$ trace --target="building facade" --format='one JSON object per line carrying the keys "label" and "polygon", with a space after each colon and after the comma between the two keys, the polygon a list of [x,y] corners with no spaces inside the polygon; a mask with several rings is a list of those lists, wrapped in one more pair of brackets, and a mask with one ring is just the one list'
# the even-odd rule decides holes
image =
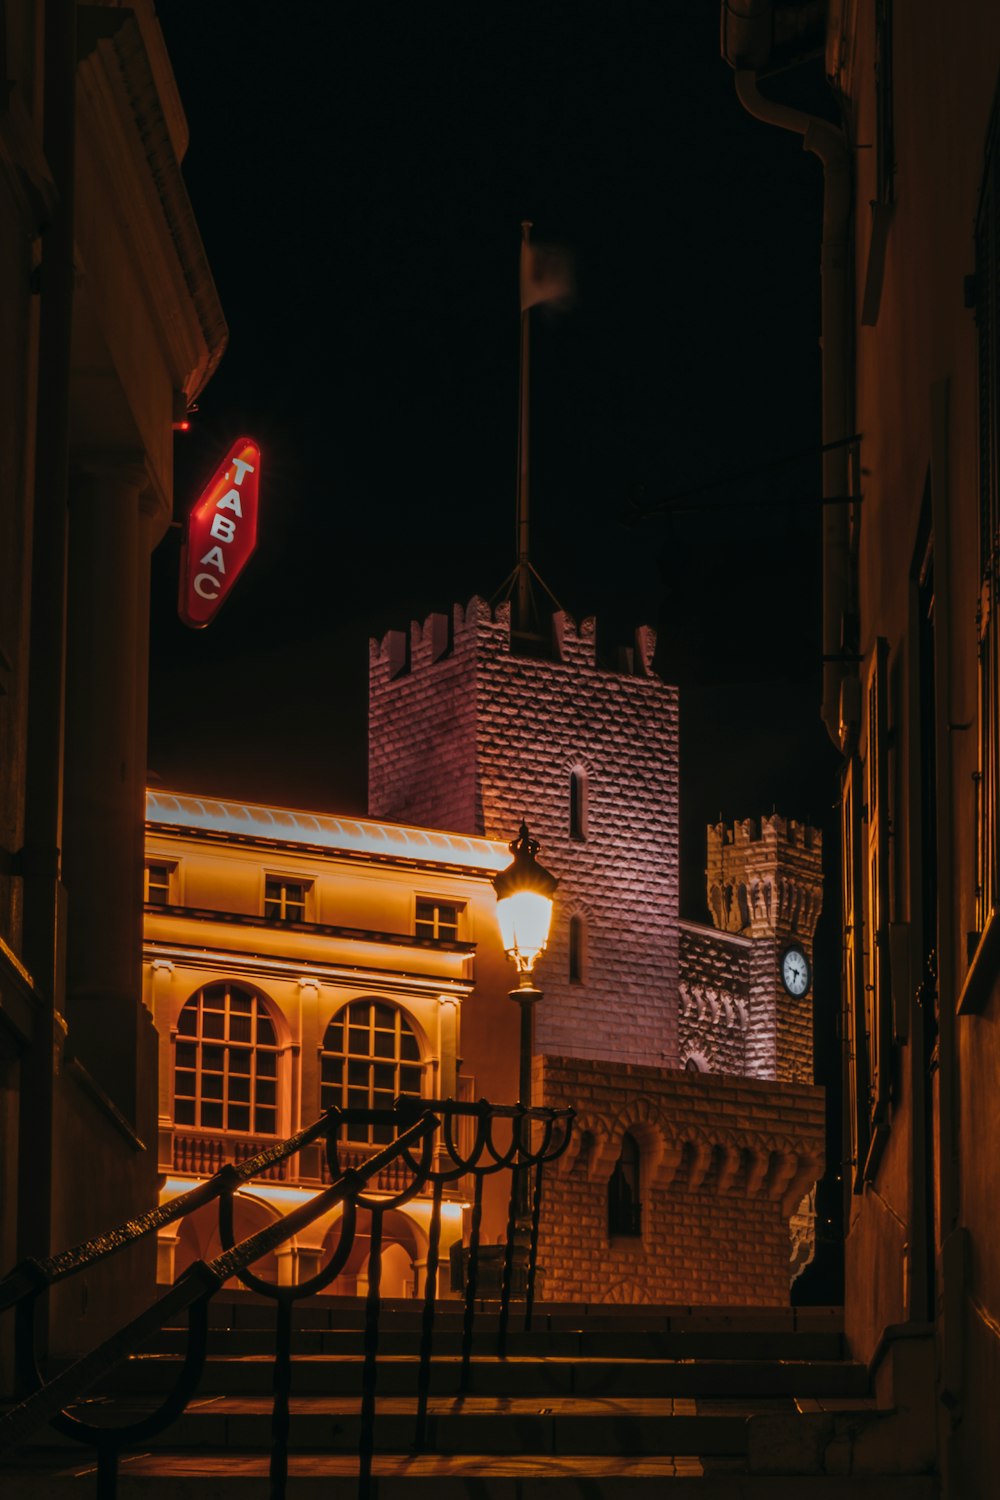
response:
{"label": "building facade", "polygon": [[[995,1493],[1000,1441],[992,1409],[1000,1378],[1000,1251],[994,1226],[1000,1159],[998,1149],[1000,750],[997,601],[1000,504],[1000,11],[986,3],[954,7],[879,4],[827,6],[824,55],[830,107],[820,120],[788,106],[779,78],[761,81],[779,58],[766,7],[740,18],[728,7],[722,37],[745,108],[763,123],[798,132],[824,176],[822,335],[826,511],[824,538],[825,639],[823,718],[843,757],[841,803],[847,1332],[855,1355],[872,1363],[881,1393],[910,1407],[934,1439],[942,1494],[972,1500]],[[817,17],[815,7],[786,7],[784,35],[804,42]]]}
{"label": "building facade", "polygon": [[[499,946],[491,878],[509,859],[505,846],[481,838],[151,791],[147,797],[145,996],[159,1036],[159,1160],[169,1197],[238,1156],[245,1156],[312,1123],[326,1107],[385,1108],[398,1096],[511,1099],[516,1092],[516,1059],[505,1041],[514,1016],[505,994],[507,960]],[[250,1233],[330,1180],[320,1148],[314,1146],[238,1196],[238,1234]],[[383,1282],[389,1296],[421,1292],[431,1204],[423,1198],[391,1214],[385,1230],[393,1248]],[[160,1235],[160,1281],[169,1281],[192,1260],[217,1253],[217,1216],[210,1212]],[[275,1264],[256,1268],[284,1281],[303,1280],[327,1258],[338,1215],[330,1215],[280,1249]],[[373,1126],[344,1142],[340,1165],[354,1166],[387,1138]],[[442,1253],[461,1235],[463,1192],[445,1194]],[[361,1234],[355,1255],[332,1289],[353,1294],[363,1284],[367,1243]],[[479,1069],[468,1058],[468,1029],[494,1041],[475,1046]],[[490,1231],[501,1232],[503,1206],[490,1200]]]}

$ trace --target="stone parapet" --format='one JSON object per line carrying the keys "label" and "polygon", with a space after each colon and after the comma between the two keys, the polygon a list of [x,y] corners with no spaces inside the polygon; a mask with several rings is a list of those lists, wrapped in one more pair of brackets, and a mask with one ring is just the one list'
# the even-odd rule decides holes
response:
{"label": "stone parapet", "polygon": [[[790,1279],[790,1220],[824,1167],[825,1091],[815,1086],[683,1072],[633,1064],[619,1065],[551,1055],[536,1059],[535,1098],[549,1107],[573,1106],[578,1114],[572,1144],[546,1184],[539,1256],[545,1271],[545,1295],[556,1300],[627,1301],[774,1304],[788,1300]],[[640,1149],[641,1234],[632,1238],[608,1235],[608,1187],[627,1131]],[[796,1251],[801,1264],[801,1224],[796,1224]]]}
{"label": "stone parapet", "polygon": [[739,820],[728,826],[720,823],[707,828],[707,862],[706,875],[708,902],[715,926],[723,930],[753,935],[784,927],[811,942],[822,906],[822,836],[820,830],[774,813],[763,818]]}

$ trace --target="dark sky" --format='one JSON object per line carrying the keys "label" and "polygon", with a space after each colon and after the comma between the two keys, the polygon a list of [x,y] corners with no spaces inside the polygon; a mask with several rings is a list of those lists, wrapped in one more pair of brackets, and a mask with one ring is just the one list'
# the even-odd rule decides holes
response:
{"label": "dark sky", "polygon": [[[818,276],[821,170],[797,139],[746,117],[719,52],[717,7],[647,0],[346,3],[162,0],[159,9],[192,132],[184,171],[232,335],[189,434],[177,438],[176,508],[180,518],[235,436],[248,431],[263,448],[260,551],[209,629],[190,632],[176,619],[177,530],[155,555],[150,765],[165,784],[329,809],[364,810],[367,636],[500,586],[514,563],[519,220],[533,218],[536,237],[572,248],[579,295],[570,313],[533,315],[533,562],[572,615],[596,612],[606,640],[645,620],[660,625],[660,670],[682,686],[685,905],[700,918],[704,821],[772,810],[821,819],[833,796],[819,721]],[[776,80],[783,97],[815,86],[807,71]],[[642,519],[650,505],[694,490],[682,506]]]}

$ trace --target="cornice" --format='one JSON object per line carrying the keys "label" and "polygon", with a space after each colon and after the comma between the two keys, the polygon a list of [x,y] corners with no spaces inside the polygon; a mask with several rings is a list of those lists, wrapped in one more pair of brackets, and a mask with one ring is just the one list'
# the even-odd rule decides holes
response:
{"label": "cornice", "polygon": [[474,988],[473,982],[440,975],[423,976],[404,971],[376,969],[359,966],[270,958],[234,950],[215,949],[209,952],[194,945],[148,943],[143,948],[143,963],[169,960],[177,970],[197,970],[255,979],[263,984],[268,978],[298,984],[309,979],[324,985],[350,989],[359,993],[373,993],[437,999],[442,996],[467,997]]}

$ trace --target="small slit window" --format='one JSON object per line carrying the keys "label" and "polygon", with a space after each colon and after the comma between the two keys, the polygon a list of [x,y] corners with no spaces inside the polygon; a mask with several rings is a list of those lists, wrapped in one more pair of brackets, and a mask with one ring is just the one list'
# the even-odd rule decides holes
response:
{"label": "small slit window", "polygon": [[570,776],[569,801],[569,832],[572,839],[583,841],[586,837],[586,774],[581,770],[573,770]]}
{"label": "small slit window", "polygon": [[569,922],[568,963],[568,980],[573,983],[581,983],[584,978],[586,962],[586,921],[581,915],[572,915]]}
{"label": "small slit window", "polygon": [[642,1231],[642,1205],[640,1199],[640,1154],[638,1142],[631,1133],[626,1132],[622,1140],[621,1153],[610,1178],[608,1188],[608,1231],[611,1238],[624,1237],[639,1238]]}

